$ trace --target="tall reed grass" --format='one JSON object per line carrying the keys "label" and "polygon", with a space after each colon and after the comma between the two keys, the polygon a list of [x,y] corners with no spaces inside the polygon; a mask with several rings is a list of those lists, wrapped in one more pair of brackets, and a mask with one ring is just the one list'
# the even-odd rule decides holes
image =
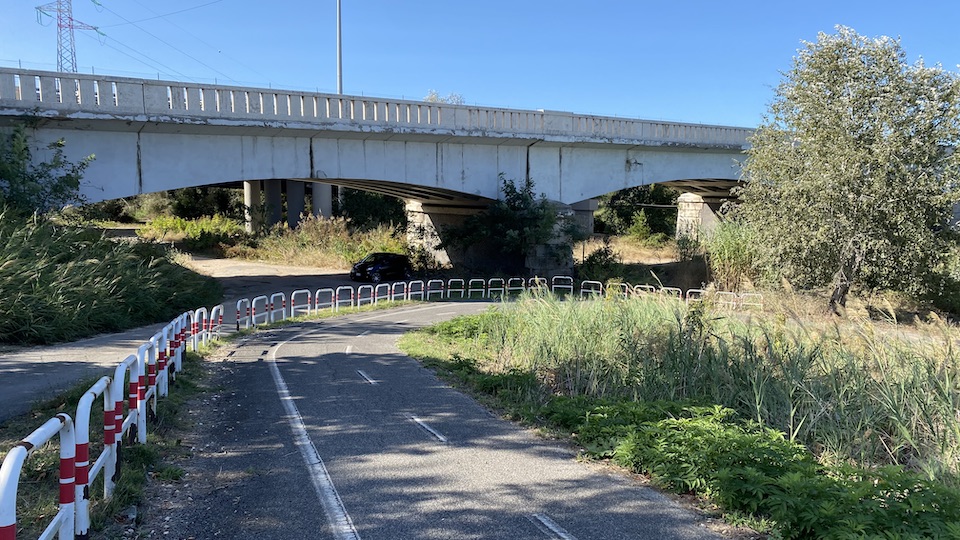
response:
{"label": "tall reed grass", "polygon": [[120,330],[169,319],[184,311],[220,301],[221,289],[212,279],[201,276],[173,263],[161,248],[148,245],[133,245],[111,241],[98,232],[59,226],[41,218],[25,221],[0,213],[0,298],[0,343],[37,344],[65,341],[104,332]]}
{"label": "tall reed grass", "polygon": [[960,359],[953,343],[958,333],[943,324],[915,327],[904,333],[880,331],[869,323],[842,325],[816,330],[780,315],[767,320],[729,316],[704,304],[687,305],[671,300],[558,301],[548,298],[530,298],[483,320],[481,334],[489,346],[501,351],[502,370],[530,370],[551,394],[646,400],[688,400],[731,407],[746,419],[786,432],[792,441],[802,442],[825,460],[857,462],[866,465],[897,464],[926,473],[930,478],[957,484],[960,453]]}

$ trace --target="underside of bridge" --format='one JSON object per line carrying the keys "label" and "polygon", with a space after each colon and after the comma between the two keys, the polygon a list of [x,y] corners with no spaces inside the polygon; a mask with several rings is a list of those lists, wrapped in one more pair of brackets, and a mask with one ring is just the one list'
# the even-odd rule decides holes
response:
{"label": "underside of bridge", "polygon": [[[376,180],[352,179],[286,179],[286,180],[243,181],[245,205],[248,209],[248,227],[252,230],[259,228],[264,219],[267,225],[279,223],[286,211],[288,225],[294,228],[305,211],[305,199],[308,194],[314,216],[332,216],[332,186],[366,191],[394,197],[405,201],[408,223],[408,241],[425,249],[441,264],[452,264],[478,268],[496,266],[494,251],[478,245],[461,253],[436,248],[442,239],[444,228],[462,224],[466,218],[485,210],[494,200],[484,197],[442,188]],[[724,202],[732,200],[731,189],[737,186],[738,182],[722,179],[686,179],[662,183],[683,192],[678,201],[677,236],[698,237],[716,224],[718,211]],[[574,215],[586,232],[593,232],[593,214],[597,209],[597,199],[590,199],[570,205],[557,204]],[[552,262],[534,258],[527,261],[527,270],[542,275],[570,272],[570,261]]]}

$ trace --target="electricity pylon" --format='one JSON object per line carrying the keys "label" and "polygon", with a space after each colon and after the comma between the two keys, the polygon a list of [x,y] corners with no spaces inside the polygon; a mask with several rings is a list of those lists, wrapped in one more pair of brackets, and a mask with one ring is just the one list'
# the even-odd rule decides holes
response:
{"label": "electricity pylon", "polygon": [[57,70],[61,72],[77,72],[77,66],[74,29],[98,31],[96,27],[77,21],[72,17],[72,0],[56,0],[56,1],[36,7],[38,14],[38,23],[42,15],[53,16],[47,11],[56,11],[58,31],[58,42],[57,47],[58,55]]}

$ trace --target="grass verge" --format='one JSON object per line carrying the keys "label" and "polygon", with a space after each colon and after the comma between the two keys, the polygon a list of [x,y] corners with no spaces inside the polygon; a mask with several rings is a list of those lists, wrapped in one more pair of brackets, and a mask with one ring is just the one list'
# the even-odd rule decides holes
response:
{"label": "grass verge", "polygon": [[609,459],[675,492],[700,496],[720,505],[733,522],[746,522],[779,538],[912,537],[960,538],[960,492],[956,487],[956,417],[958,361],[943,334],[954,335],[942,326],[899,342],[872,333],[869,326],[850,336],[846,327],[820,334],[789,323],[727,319],[704,305],[688,310],[677,302],[558,302],[543,298],[531,298],[480,316],[461,318],[401,338],[400,348],[510,416],[570,437],[592,458]]}

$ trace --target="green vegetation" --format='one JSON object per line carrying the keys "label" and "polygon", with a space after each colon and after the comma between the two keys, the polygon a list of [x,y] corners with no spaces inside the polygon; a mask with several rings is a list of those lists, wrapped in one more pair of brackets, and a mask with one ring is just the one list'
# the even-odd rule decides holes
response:
{"label": "green vegetation", "polygon": [[246,244],[239,244],[226,250],[228,256],[271,261],[287,264],[333,268],[346,268],[372,252],[406,253],[406,239],[396,230],[384,225],[364,232],[352,231],[347,220],[341,218],[327,219],[307,217],[297,229],[278,228],[268,235]]}
{"label": "green vegetation", "polygon": [[246,240],[249,238],[243,224],[238,221],[217,215],[210,217],[202,217],[190,220],[178,217],[158,216],[137,230],[137,235],[142,238],[158,242],[177,242],[186,249],[191,251],[220,250]]}
{"label": "green vegetation", "polygon": [[366,231],[383,227],[396,228],[402,230],[406,230],[407,220],[405,204],[402,200],[391,196],[354,189],[340,188],[342,193],[341,197],[334,200],[335,206],[335,215],[339,215],[348,221],[352,229]]}
{"label": "green vegetation", "polygon": [[485,248],[493,252],[494,256],[500,258],[502,270],[508,272],[522,272],[525,266],[525,258],[539,245],[553,251],[549,254],[558,261],[569,258],[573,244],[584,236],[571,216],[560,215],[558,208],[544,197],[535,195],[533,180],[526,179],[519,187],[513,181],[505,179],[501,173],[500,178],[503,188],[503,198],[493,202],[485,211],[467,218],[462,225],[444,227],[439,249],[454,248],[462,250]]}
{"label": "green vegetation", "polygon": [[[754,231],[759,268],[768,281],[778,283],[782,278],[801,288],[831,286],[830,307],[843,306],[851,288],[901,290],[918,298],[942,299],[943,288],[958,289],[955,279],[942,273],[944,258],[956,241],[949,225],[953,205],[958,202],[958,154],[952,150],[960,138],[960,79],[954,74],[921,63],[908,65],[899,41],[888,38],[870,39],[840,26],[835,35],[820,34],[816,43],[807,43],[777,89],[768,117],[753,136],[744,169],[747,182],[735,216]],[[960,305],[941,306],[956,311]]]}
{"label": "green vegetation", "polygon": [[99,233],[57,224],[44,213],[80,199],[78,191],[81,174],[92,157],[75,164],[64,159],[62,140],[50,146],[52,158],[38,165],[33,163],[27,129],[20,125],[8,136],[0,139],[0,294],[5,300],[0,311],[0,343],[21,344],[41,344],[75,339],[102,332],[115,331],[169,319],[185,310],[219,301],[220,289],[213,281],[199,276],[173,263],[166,252],[154,246],[134,246],[111,242]]}
{"label": "green vegetation", "polygon": [[0,137],[0,209],[21,214],[43,213],[59,209],[68,204],[80,202],[79,187],[83,171],[94,158],[90,156],[78,163],[72,163],[65,159],[63,149],[65,144],[62,139],[47,146],[47,150],[52,154],[49,160],[38,165],[32,162],[33,151],[25,126],[18,124],[9,135]]}
{"label": "green vegetation", "polygon": [[772,322],[726,318],[707,305],[654,300],[562,302],[543,297],[532,297],[480,316],[458,319],[403,338],[400,346],[444,375],[454,378],[511,415],[573,436],[589,456],[611,459],[669,489],[708,497],[737,519],[759,526],[768,522],[782,538],[836,538],[857,535],[869,537],[891,533],[905,537],[951,537],[960,534],[960,422],[956,415],[960,401],[960,360],[951,344],[955,331],[937,323],[918,328],[902,338],[874,336],[875,327],[790,322],[783,313],[771,315]]}
{"label": "green vegetation", "polygon": [[196,274],[172,262],[167,252],[158,246],[118,243],[105,238],[98,232],[58,226],[40,217],[25,222],[8,214],[0,214],[0,295],[7,300],[0,306],[0,343],[25,344],[40,344],[71,340],[103,332],[116,331],[173,318],[186,310],[219,302],[221,290],[213,280]]}
{"label": "green vegetation", "polygon": [[677,216],[676,204],[678,195],[676,191],[658,184],[621,190],[598,198],[599,206],[595,216],[595,232],[612,235],[630,235],[641,241],[652,243],[661,243],[674,235]]}
{"label": "green vegetation", "polygon": [[713,231],[705,236],[703,247],[713,283],[718,290],[727,291],[739,291],[744,285],[755,277],[756,254],[755,249],[757,239],[752,229],[736,221],[728,220],[719,223]]}

